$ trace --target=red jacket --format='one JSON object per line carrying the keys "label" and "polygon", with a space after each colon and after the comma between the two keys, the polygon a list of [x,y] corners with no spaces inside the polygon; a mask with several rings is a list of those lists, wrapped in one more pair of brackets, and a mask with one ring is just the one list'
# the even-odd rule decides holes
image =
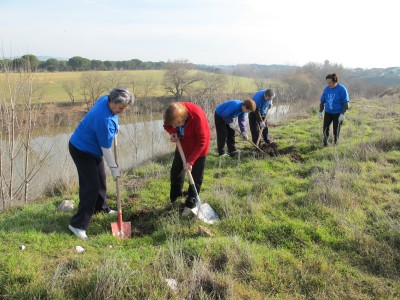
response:
{"label": "red jacket", "polygon": [[[184,135],[182,139],[180,139],[181,145],[186,158],[186,161],[192,165],[199,157],[203,157],[207,156],[209,150],[210,142],[210,130],[208,121],[205,113],[203,109],[197,105],[189,102],[182,102],[188,110],[188,118],[184,128]],[[176,129],[169,125],[164,124],[164,128],[169,134],[178,133]]]}

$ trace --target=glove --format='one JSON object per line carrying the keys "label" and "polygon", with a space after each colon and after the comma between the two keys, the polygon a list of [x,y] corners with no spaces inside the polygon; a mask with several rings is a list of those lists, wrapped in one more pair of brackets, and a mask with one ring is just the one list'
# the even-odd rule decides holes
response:
{"label": "glove", "polygon": [[110,170],[112,175],[114,179],[115,181],[117,177],[120,177],[120,169],[117,165],[116,167],[110,167]]}
{"label": "glove", "polygon": [[247,141],[248,140],[248,136],[246,132],[242,132],[241,134],[242,134],[243,139]]}
{"label": "glove", "polygon": [[339,118],[338,119],[339,122],[343,122],[345,119],[345,118],[344,114],[340,114]]}
{"label": "glove", "polygon": [[235,126],[234,122],[233,122],[229,124],[229,127],[234,130],[235,130]]}
{"label": "glove", "polygon": [[322,120],[322,112],[319,112],[318,116],[320,120],[321,118]]}
{"label": "glove", "polygon": [[266,123],[265,122],[261,122],[260,125],[261,129],[262,128],[266,127]]}

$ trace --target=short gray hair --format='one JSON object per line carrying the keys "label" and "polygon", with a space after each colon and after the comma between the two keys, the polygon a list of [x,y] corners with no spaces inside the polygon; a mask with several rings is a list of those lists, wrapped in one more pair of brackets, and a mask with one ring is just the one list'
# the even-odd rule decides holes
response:
{"label": "short gray hair", "polygon": [[119,104],[124,104],[128,105],[133,104],[134,100],[134,96],[130,93],[128,89],[124,87],[116,87],[110,92],[109,97],[109,102],[111,102]]}
{"label": "short gray hair", "polygon": [[264,96],[268,96],[272,98],[271,99],[275,97],[275,94],[273,90],[271,89],[266,89],[264,95]]}

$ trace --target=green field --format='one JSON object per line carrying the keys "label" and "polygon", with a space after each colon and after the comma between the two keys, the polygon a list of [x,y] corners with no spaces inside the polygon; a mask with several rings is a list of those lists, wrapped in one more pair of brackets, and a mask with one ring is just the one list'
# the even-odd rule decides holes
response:
{"label": "green field", "polygon": [[[95,215],[88,230],[89,241],[80,241],[67,230],[72,213],[60,212],[56,208],[63,199],[72,199],[78,204],[78,187],[60,184],[48,192],[40,202],[0,212],[0,298],[7,299],[315,299],[400,299],[400,106],[397,95],[390,99],[353,99],[342,130],[339,146],[322,147],[321,135],[322,121],[311,113],[286,120],[270,128],[270,133],[278,144],[278,156],[262,156],[248,143],[238,140],[238,147],[244,151],[239,158],[227,158],[221,161],[216,154],[216,145],[212,144],[207,161],[201,199],[208,202],[219,214],[221,222],[215,225],[207,225],[194,218],[181,217],[178,209],[169,211],[165,209],[169,202],[169,175],[172,153],[124,173],[121,179],[124,220],[132,223],[133,237],[126,240],[119,240],[111,235],[110,224],[116,221],[115,216],[101,214]],[[111,208],[115,208],[115,182],[109,177],[108,194]],[[166,279],[176,279],[178,289],[174,292],[166,283]],[[199,225],[207,227],[215,236],[210,237],[199,232]],[[82,254],[74,251],[78,244],[86,249]],[[22,244],[26,250],[18,250]]]}
{"label": "green field", "polygon": [[[44,90],[44,94],[41,98],[40,102],[44,103],[65,102],[71,101],[63,88],[63,84],[69,82],[74,83],[75,87],[76,101],[82,100],[79,89],[83,75],[88,74],[97,74],[103,77],[105,81],[109,81],[113,78],[118,78],[122,85],[132,89],[132,82],[134,82],[136,86],[139,86],[150,83],[154,86],[149,96],[160,97],[168,95],[162,84],[164,77],[165,70],[141,70],[137,71],[109,71],[87,72],[68,72],[46,73],[34,73],[35,81],[39,86],[43,86]],[[245,93],[254,93],[256,86],[253,80],[249,78],[232,76],[226,76],[226,92],[230,92],[235,90],[239,90]],[[0,81],[4,79],[4,75],[0,73]],[[11,77],[19,75],[11,74]]]}

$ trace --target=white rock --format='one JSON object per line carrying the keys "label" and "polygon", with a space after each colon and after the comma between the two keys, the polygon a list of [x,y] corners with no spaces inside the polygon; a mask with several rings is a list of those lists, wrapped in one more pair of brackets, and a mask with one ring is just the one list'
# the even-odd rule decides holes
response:
{"label": "white rock", "polygon": [[72,212],[74,209],[74,201],[72,200],[63,200],[59,205],[57,209],[58,211],[65,212]]}
{"label": "white rock", "polygon": [[82,247],[80,246],[75,246],[75,250],[80,253],[84,251],[86,250]]}
{"label": "white rock", "polygon": [[21,245],[20,244],[19,249],[23,251],[24,250],[27,248],[23,245]]}
{"label": "white rock", "polygon": [[177,290],[177,281],[174,279],[168,278],[164,280],[166,281],[168,286],[170,287],[172,291],[176,292]]}

